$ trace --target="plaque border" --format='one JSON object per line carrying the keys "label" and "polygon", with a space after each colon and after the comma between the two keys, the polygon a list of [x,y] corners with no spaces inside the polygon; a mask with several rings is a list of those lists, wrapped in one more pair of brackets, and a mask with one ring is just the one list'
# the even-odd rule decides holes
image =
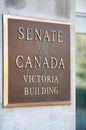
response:
{"label": "plaque border", "polygon": [[[2,40],[3,39],[2,51],[3,49],[2,54],[2,76],[3,74],[2,78],[4,79],[2,79],[3,83],[2,81],[3,85],[2,83],[3,88],[2,91],[3,95],[2,99],[3,97],[3,106],[4,108],[15,107],[20,107],[35,106],[43,106],[47,105],[45,106],[52,105],[70,105],[71,103],[71,99],[68,101],[62,101],[48,102],[44,102],[28,103],[17,103],[9,104],[8,99],[8,80],[9,82],[8,75],[9,75],[8,72],[8,65],[9,67],[8,62],[8,57],[9,59],[8,54],[8,19],[13,19],[26,20],[33,21],[31,20],[38,22],[54,23],[62,24],[66,25],[70,25],[70,22],[59,21],[46,19],[38,18],[34,18],[18,16],[6,14],[3,14],[3,20],[2,24],[3,22],[3,28],[2,30],[3,32]],[[71,97],[71,86],[70,88],[70,99]],[[70,57],[70,64],[71,62],[71,56]],[[71,72],[70,74],[70,79],[71,79]],[[71,84],[71,80],[70,80],[70,84]],[[71,52],[71,50],[69,51]],[[69,54],[71,55],[71,53]]]}

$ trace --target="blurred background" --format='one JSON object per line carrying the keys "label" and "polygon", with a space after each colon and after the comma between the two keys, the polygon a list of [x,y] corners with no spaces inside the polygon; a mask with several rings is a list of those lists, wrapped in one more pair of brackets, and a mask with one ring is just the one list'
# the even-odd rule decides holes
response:
{"label": "blurred background", "polygon": [[76,117],[77,121],[76,119],[77,126],[77,130],[86,130],[86,35],[84,34],[76,34],[76,109],[77,109],[76,113],[77,119]]}
{"label": "blurred background", "polygon": [[75,33],[76,41],[76,130],[86,130],[86,1],[84,0],[76,0],[76,35]]}

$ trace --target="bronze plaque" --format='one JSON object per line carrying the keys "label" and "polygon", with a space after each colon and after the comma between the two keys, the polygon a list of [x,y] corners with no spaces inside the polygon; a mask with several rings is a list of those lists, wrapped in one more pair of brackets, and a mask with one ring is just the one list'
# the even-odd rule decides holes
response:
{"label": "bronze plaque", "polygon": [[70,104],[70,23],[40,19],[28,18],[15,16],[7,15],[3,15],[3,88],[4,86],[3,93],[3,106],[6,107],[28,106],[47,105],[59,105]]}

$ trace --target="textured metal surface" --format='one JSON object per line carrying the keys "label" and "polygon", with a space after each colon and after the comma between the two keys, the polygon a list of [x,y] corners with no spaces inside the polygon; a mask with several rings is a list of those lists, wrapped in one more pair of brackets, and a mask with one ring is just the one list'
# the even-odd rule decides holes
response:
{"label": "textured metal surface", "polygon": [[[70,25],[67,23],[58,22],[50,21],[45,20],[45,22],[38,20],[40,21],[28,20],[16,19],[16,17],[12,18],[8,16],[4,17],[4,26],[5,26],[3,31],[4,33],[4,49],[3,47],[4,53],[4,62],[7,61],[7,65],[5,62],[4,65],[4,100],[8,98],[8,104],[20,103],[29,103],[30,104],[24,104],[23,106],[29,105],[31,104],[30,103],[34,103],[30,105],[46,105],[52,104],[50,105],[57,104],[69,104],[70,98]],[[8,81],[6,86],[7,77],[8,77]],[[23,30],[20,31],[20,26]],[[29,62],[27,59],[29,55]],[[8,47],[6,51],[6,49],[7,45]],[[40,34],[40,38],[39,36],[38,33]],[[27,78],[27,77],[31,77],[32,78]],[[40,33],[39,30],[41,30]],[[8,17],[7,19],[5,18]],[[50,33],[53,32],[55,33]],[[5,69],[7,68],[8,70]],[[17,106],[16,104],[14,105]]]}

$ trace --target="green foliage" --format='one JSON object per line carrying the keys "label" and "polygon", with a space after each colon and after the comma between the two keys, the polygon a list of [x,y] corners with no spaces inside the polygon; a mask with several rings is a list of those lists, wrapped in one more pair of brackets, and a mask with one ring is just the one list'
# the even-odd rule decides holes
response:
{"label": "green foliage", "polygon": [[79,108],[86,108],[86,89],[78,88],[76,90],[76,99],[77,103],[76,101],[76,107]]}

